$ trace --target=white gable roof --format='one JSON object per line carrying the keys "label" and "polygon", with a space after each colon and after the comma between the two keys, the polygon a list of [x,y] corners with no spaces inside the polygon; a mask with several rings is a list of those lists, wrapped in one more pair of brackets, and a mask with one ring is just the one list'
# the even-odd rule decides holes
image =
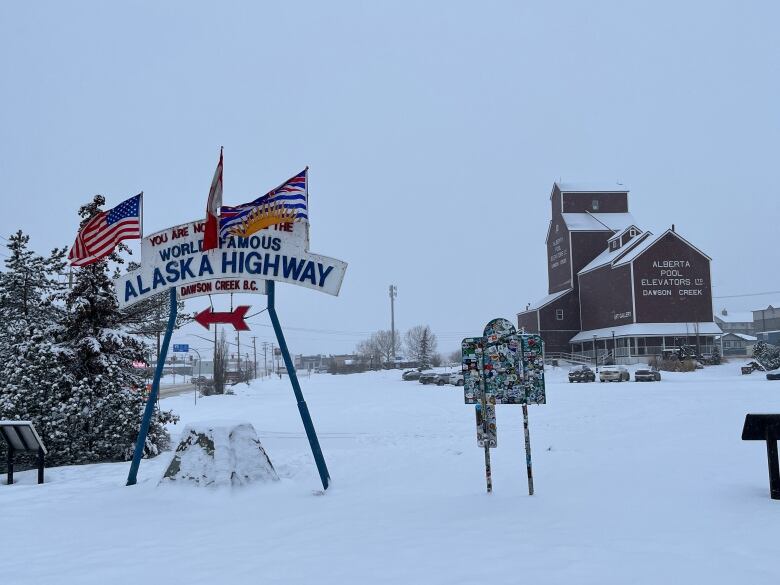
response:
{"label": "white gable roof", "polygon": [[631,213],[562,213],[561,215],[567,227],[571,231],[620,231],[636,222]]}
{"label": "white gable roof", "polygon": [[550,294],[540,299],[534,303],[530,304],[530,306],[519,313],[520,314],[538,310],[546,306],[556,300],[562,297],[574,289],[569,288],[555,293]]}
{"label": "white gable roof", "polygon": [[628,254],[634,247],[642,245],[646,239],[652,239],[652,233],[648,231],[641,234],[623,246],[614,250],[606,249],[578,272],[578,275],[591,271],[595,269],[614,262],[619,261],[618,264],[622,264],[621,257],[624,254]]}

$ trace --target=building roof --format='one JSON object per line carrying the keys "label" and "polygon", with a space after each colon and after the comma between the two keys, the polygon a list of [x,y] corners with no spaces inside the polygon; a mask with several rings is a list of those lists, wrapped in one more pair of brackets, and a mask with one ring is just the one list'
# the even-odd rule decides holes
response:
{"label": "building roof", "polygon": [[754,309],[753,312],[760,312],[760,311],[769,309],[770,307],[774,309],[780,309],[780,301],[776,301],[768,304],[757,309]]}
{"label": "building roof", "polygon": [[743,311],[741,312],[730,312],[726,315],[719,313],[714,315],[715,318],[725,323],[741,323],[745,322],[752,323],[753,321],[753,315],[752,311]]}
{"label": "building roof", "polygon": [[614,250],[606,249],[578,272],[578,275],[585,273],[614,262],[621,259],[622,256],[630,251],[635,247],[641,244],[652,236],[652,233],[648,231],[639,235],[623,246]]}
{"label": "building roof", "polygon": [[621,238],[625,235],[632,229],[633,229],[637,232],[636,235],[640,235],[644,232],[635,225],[632,224],[625,227],[621,230],[616,232],[615,234],[608,239],[608,243]]}
{"label": "building roof", "polygon": [[636,222],[631,213],[562,213],[561,215],[569,231],[620,231]]}
{"label": "building roof", "polygon": [[569,288],[555,293],[550,294],[540,299],[533,303],[531,303],[529,307],[518,313],[518,315],[538,310],[549,304],[562,297],[574,289]]}
{"label": "building roof", "polygon": [[575,193],[579,192],[586,193],[627,193],[630,191],[627,187],[616,182],[612,183],[607,182],[601,183],[567,182],[556,181],[556,184],[562,193]]}
{"label": "building roof", "polygon": [[612,338],[614,332],[614,337],[628,337],[639,336],[643,337],[664,336],[696,336],[698,327],[698,335],[721,335],[722,331],[715,322],[703,323],[637,323],[601,329],[580,332],[570,340],[570,343],[577,343],[593,341],[594,335],[597,340]]}

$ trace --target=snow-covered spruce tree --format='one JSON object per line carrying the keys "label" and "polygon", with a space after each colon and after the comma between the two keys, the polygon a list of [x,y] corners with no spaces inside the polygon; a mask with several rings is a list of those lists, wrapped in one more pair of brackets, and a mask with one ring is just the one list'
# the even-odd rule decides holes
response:
{"label": "snow-covered spruce tree", "polygon": [[[108,274],[108,261],[123,262],[116,251],[107,258],[85,267],[75,269],[73,286],[66,298],[66,313],[60,337],[61,346],[67,354],[73,382],[67,400],[78,408],[79,435],[71,439],[78,441],[79,462],[111,461],[126,460],[131,458],[145,402],[142,391],[144,384],[140,371],[132,366],[133,361],[142,360],[148,352],[144,343],[122,330],[120,313],[114,294],[114,285]],[[145,446],[145,455],[155,455],[168,445],[169,437],[163,424],[178,420],[170,411],[155,411]],[[105,201],[101,195],[96,195],[92,202],[81,207],[79,211],[83,225],[100,210]],[[121,243],[119,249],[126,249]]]}
{"label": "snow-covered spruce tree", "polygon": [[[0,273],[0,364],[6,359],[14,345],[28,339],[34,331],[53,332],[62,316],[62,305],[64,286],[60,281],[65,265],[65,249],[54,249],[49,256],[41,256],[28,249],[29,237],[19,231],[9,237],[7,245],[9,255],[5,262],[5,271]],[[0,382],[3,373],[0,368]]]}
{"label": "snow-covered spruce tree", "polygon": [[[47,465],[61,465],[80,462],[82,454],[78,452],[78,441],[73,440],[79,433],[80,406],[70,399],[73,379],[61,353],[48,334],[35,329],[28,339],[13,346],[4,365],[3,383],[0,387],[0,418],[16,420],[31,420],[42,438],[49,452],[47,459]],[[29,457],[24,463],[31,464],[34,458]]]}
{"label": "snow-covered spruce tree", "polygon": [[766,370],[774,370],[780,368],[780,348],[774,345],[761,341],[759,341],[754,347],[753,355],[754,359],[760,363]]}
{"label": "snow-covered spruce tree", "polygon": [[[62,364],[61,355],[55,344],[55,338],[64,316],[63,300],[64,290],[62,279],[65,249],[56,249],[48,256],[40,256],[28,249],[29,238],[20,231],[11,235],[7,244],[9,255],[5,262],[5,269],[0,275],[0,370],[0,419],[31,420],[42,435],[48,447],[53,449],[49,462],[68,462],[67,454],[61,455],[61,448],[67,448],[67,423],[69,415],[68,406],[62,404],[62,396],[67,394],[70,382],[70,373]],[[5,465],[5,443],[0,441],[0,469]],[[19,464],[32,463],[33,457],[26,461],[22,458]]]}

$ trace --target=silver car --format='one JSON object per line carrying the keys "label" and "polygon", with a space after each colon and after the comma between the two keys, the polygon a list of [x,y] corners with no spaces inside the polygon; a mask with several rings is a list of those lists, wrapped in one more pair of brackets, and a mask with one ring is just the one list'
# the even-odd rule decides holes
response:
{"label": "silver car", "polygon": [[449,384],[457,386],[464,386],[465,380],[464,382],[464,377],[462,372],[454,372],[449,375]]}
{"label": "silver car", "polygon": [[599,378],[601,382],[621,382],[630,380],[630,374],[626,368],[621,366],[605,366],[600,369]]}

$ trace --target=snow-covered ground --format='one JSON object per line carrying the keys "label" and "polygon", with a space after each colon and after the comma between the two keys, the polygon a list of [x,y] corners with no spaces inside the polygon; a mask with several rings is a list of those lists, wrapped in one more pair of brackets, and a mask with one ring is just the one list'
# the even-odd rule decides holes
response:
{"label": "snow-covered ground", "polygon": [[498,406],[498,448],[493,451],[494,492],[485,494],[483,453],[476,445],[473,409],[463,404],[461,389],[400,381],[400,371],[341,376],[322,374],[301,380],[334,483],[325,496],[315,495],[320,485],[287,377],[237,387],[237,395],[193,399],[188,395],[163,399],[163,405],[180,413],[183,422],[171,429],[176,439],[185,422],[212,419],[243,419],[252,421],[282,481],[229,491],[155,485],[172,454],[142,462],[139,486],[124,487],[128,463],[49,469],[45,486],[36,486],[33,472],[18,473],[16,486],[0,485],[0,576],[8,584],[230,583],[295,584],[598,584],[723,583],[776,584],[780,578],[779,502],[769,500],[765,445],[739,440],[746,412],[780,412],[780,382],[767,382],[762,374],[741,377],[737,363],[688,374],[665,374],[662,383],[567,384],[564,370],[548,370],[548,405],[530,407],[536,495],[527,496],[520,407]]}

